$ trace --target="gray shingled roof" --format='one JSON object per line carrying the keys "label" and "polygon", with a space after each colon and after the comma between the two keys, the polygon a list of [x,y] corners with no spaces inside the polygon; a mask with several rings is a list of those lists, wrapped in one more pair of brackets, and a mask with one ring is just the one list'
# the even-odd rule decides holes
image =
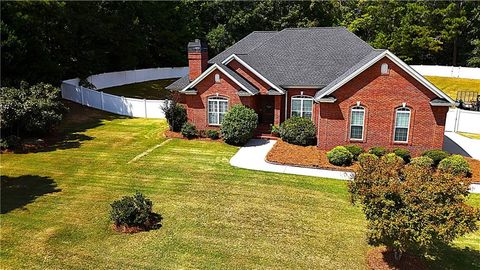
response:
{"label": "gray shingled roof", "polygon": [[173,90],[177,91],[182,89],[185,87],[190,83],[189,79],[189,75],[187,74],[186,76],[182,77],[175,81],[171,84],[165,87],[168,90]]}
{"label": "gray shingled roof", "polygon": [[245,79],[237,73],[226,66],[222,64],[218,64],[222,69],[230,75],[241,84],[247,88],[251,93],[256,94],[260,91],[259,90]]}
{"label": "gray shingled roof", "polygon": [[[321,28],[290,28],[275,32],[253,32],[210,60],[209,63],[220,63],[232,54],[236,55],[261,74],[272,83],[281,87],[288,86],[306,86],[323,88],[344,74],[351,68],[356,65],[376,50],[344,27],[325,27]],[[175,81],[168,89],[172,89],[172,85],[177,85]]]}

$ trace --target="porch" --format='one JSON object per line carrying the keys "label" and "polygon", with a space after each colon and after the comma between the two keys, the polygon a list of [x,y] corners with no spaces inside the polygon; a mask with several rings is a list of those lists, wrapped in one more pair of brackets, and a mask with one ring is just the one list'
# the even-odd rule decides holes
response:
{"label": "porch", "polygon": [[275,95],[260,95],[255,97],[256,98],[255,105],[255,110],[258,115],[258,123],[257,128],[255,132],[255,138],[270,139],[278,139],[271,134],[271,125],[279,125],[284,119],[284,96]]}

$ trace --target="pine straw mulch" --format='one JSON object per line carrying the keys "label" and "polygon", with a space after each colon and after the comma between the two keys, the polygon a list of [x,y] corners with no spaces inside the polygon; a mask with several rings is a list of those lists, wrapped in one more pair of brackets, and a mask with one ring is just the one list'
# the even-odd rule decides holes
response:
{"label": "pine straw mulch", "polygon": [[367,262],[369,269],[376,270],[408,270],[412,269],[419,270],[426,270],[427,267],[424,261],[420,258],[416,256],[409,254],[403,254],[400,260],[398,261],[395,260],[394,255],[392,251],[388,251],[386,247],[378,247],[372,249],[368,251],[367,256]]}
{"label": "pine straw mulch", "polygon": [[480,160],[476,160],[471,158],[466,158],[470,166],[472,173],[471,177],[473,182],[480,183]]}
{"label": "pine straw mulch", "polygon": [[304,167],[311,167],[334,170],[338,170],[352,172],[356,169],[358,165],[354,163],[353,165],[344,167],[340,166],[336,166],[330,163],[327,158],[327,151],[321,150],[315,146],[300,146],[287,143],[279,139],[267,155],[266,161],[273,163],[286,165],[290,165]]}

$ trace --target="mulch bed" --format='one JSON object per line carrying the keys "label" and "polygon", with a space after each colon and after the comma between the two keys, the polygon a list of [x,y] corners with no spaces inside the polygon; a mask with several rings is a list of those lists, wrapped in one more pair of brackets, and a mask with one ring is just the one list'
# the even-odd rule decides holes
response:
{"label": "mulch bed", "polygon": [[344,167],[340,166],[336,166],[330,163],[327,158],[326,151],[321,150],[315,146],[300,146],[287,143],[279,139],[267,155],[266,161],[273,163],[286,165],[290,165],[304,167],[310,167],[334,170],[338,170],[351,172],[355,170],[358,165],[356,164],[349,166]]}
{"label": "mulch bed", "polygon": [[367,256],[367,262],[369,269],[376,270],[408,270],[412,269],[421,270],[426,270],[427,268],[423,260],[416,256],[409,254],[403,254],[400,260],[398,261],[395,260],[393,252],[388,250],[384,247],[377,247],[379,248],[374,248],[368,251]]}
{"label": "mulch bed", "polygon": [[468,162],[472,171],[472,181],[478,183],[480,183],[480,161],[470,158],[466,158],[466,159]]}

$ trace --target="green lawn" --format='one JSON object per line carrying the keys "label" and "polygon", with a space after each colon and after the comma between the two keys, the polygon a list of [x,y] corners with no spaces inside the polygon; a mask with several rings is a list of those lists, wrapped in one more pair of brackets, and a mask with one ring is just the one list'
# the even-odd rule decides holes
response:
{"label": "green lawn", "polygon": [[[365,269],[368,246],[365,241],[366,223],[360,208],[350,205],[345,181],[251,171],[231,167],[228,162],[238,149],[219,142],[172,140],[135,162],[127,163],[137,155],[166,140],[162,135],[167,123],[161,120],[120,118],[90,109],[74,110],[61,128],[68,134],[67,139],[41,152],[26,154],[6,154],[1,156],[1,259],[2,269],[222,269],[266,268],[287,269]],[[140,190],[153,200],[155,211],[163,215],[163,226],[157,230],[130,235],[113,232],[108,218],[109,202]],[[434,269],[472,269],[480,266],[480,232],[459,239],[454,246],[443,249],[439,260],[428,262]],[[480,206],[480,195],[471,196],[470,203]]]}
{"label": "green lawn", "polygon": [[460,135],[473,139],[479,139],[480,141],[480,134],[471,133],[459,132]]}
{"label": "green lawn", "polygon": [[444,77],[430,76],[425,76],[428,80],[448,95],[452,98],[456,100],[457,92],[460,91],[475,91],[480,92],[480,80],[471,79],[455,78]]}
{"label": "green lawn", "polygon": [[120,96],[143,99],[164,99],[170,96],[170,92],[164,88],[178,79],[164,79],[162,80],[158,80],[132,84],[124,85],[116,87],[101,89],[103,92],[112,94]]}

